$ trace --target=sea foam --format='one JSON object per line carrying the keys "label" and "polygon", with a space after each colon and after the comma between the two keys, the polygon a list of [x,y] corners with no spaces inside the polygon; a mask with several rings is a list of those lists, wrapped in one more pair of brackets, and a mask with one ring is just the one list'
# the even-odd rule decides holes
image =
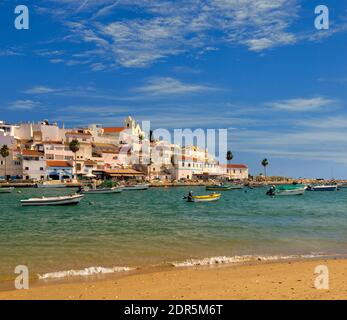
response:
{"label": "sea foam", "polygon": [[175,267],[183,267],[206,266],[213,266],[225,264],[237,264],[256,261],[274,261],[278,260],[299,259],[306,259],[322,257],[325,255],[311,253],[313,254],[299,255],[292,255],[282,256],[278,255],[272,256],[255,256],[251,255],[235,256],[230,257],[226,256],[221,256],[204,258],[200,259],[189,259],[184,261],[178,262],[174,262],[171,264]]}
{"label": "sea foam", "polygon": [[107,274],[121,272],[126,272],[134,270],[136,268],[124,267],[115,267],[111,268],[99,267],[90,267],[80,270],[75,270],[59,271],[50,273],[42,274],[43,275],[38,274],[38,278],[41,280],[52,279],[58,279],[72,277],[78,277],[76,276],[82,277],[95,275],[102,274]]}

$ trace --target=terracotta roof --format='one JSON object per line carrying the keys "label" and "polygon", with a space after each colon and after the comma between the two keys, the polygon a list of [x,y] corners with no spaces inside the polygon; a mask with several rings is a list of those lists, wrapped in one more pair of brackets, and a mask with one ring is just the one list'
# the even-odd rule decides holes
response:
{"label": "terracotta roof", "polygon": [[47,166],[50,167],[74,167],[69,163],[71,162],[65,161],[46,161]]}
{"label": "terracotta roof", "polygon": [[123,131],[126,129],[123,127],[111,127],[107,128],[103,128],[105,134],[106,133],[118,133]]}
{"label": "terracotta roof", "polygon": [[248,169],[248,166],[243,164],[226,164],[228,165],[223,165],[223,167],[231,169]]}
{"label": "terracotta roof", "polygon": [[44,154],[45,153],[35,150],[28,150],[24,149],[26,150],[22,150],[22,155],[27,156],[43,156]]}
{"label": "terracotta roof", "polygon": [[145,175],[141,172],[133,169],[114,169],[112,170],[106,170],[105,173],[112,176],[120,176],[124,175],[129,176],[140,176]]}
{"label": "terracotta roof", "polygon": [[97,164],[97,162],[93,160],[86,160],[85,159],[84,164],[88,164],[93,165]]}

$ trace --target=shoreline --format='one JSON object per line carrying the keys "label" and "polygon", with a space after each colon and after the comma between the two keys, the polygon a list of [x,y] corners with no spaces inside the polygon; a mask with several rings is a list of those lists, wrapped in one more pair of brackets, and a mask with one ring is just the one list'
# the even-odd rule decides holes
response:
{"label": "shoreline", "polygon": [[[226,264],[218,266],[198,266],[198,267],[143,269],[129,273],[115,274],[102,278],[80,278],[73,282],[61,281],[51,281],[47,283],[41,283],[28,290],[16,291],[0,291],[0,300],[13,299],[27,299],[31,300],[42,299],[48,300],[91,299],[101,300],[134,299],[218,299],[300,299],[347,299],[347,259],[333,258],[309,259],[249,262],[240,264]],[[330,290],[317,290],[314,286],[314,281],[317,276],[313,272],[318,265],[325,265],[329,267],[330,285]]]}

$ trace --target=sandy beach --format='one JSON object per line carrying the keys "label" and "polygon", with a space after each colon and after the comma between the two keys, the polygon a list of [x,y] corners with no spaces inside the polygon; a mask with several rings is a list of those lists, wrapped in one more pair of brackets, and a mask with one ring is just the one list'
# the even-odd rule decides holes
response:
{"label": "sandy beach", "polygon": [[[210,268],[196,268],[182,269],[176,268],[171,270],[157,271],[151,273],[135,274],[116,279],[111,279],[95,281],[87,281],[76,283],[53,284],[35,287],[24,291],[9,291],[0,293],[0,299],[53,299],[74,300],[95,299],[99,300],[108,299],[112,300],[123,299],[175,299],[179,300],[192,299],[301,299],[347,299],[347,260],[337,259],[329,260],[293,261],[270,263],[263,262],[250,265],[227,266]],[[317,290],[314,285],[315,278],[314,269],[319,265],[326,265],[329,269],[329,290]]]}

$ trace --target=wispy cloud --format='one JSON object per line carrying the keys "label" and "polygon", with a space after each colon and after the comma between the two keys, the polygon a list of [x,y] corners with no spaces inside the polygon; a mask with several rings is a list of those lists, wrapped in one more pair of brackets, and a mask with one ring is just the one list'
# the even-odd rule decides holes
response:
{"label": "wispy cloud", "polygon": [[62,89],[58,89],[44,86],[35,86],[35,87],[25,90],[24,93],[29,94],[38,94],[36,95],[43,94],[48,94],[60,92],[62,91]]}
{"label": "wispy cloud", "polygon": [[17,100],[9,104],[9,106],[8,109],[13,110],[31,110],[36,108],[40,106],[40,103],[36,101],[30,100]]}
{"label": "wispy cloud", "polygon": [[[59,20],[62,20],[62,10],[66,10],[64,25],[68,27],[69,33],[66,39],[94,45],[98,53],[96,57],[91,51],[87,59],[107,61],[110,65],[130,68],[145,67],[155,62],[166,59],[167,57],[193,51],[198,55],[205,52],[218,49],[218,44],[225,44],[246,46],[251,51],[259,51],[284,45],[292,44],[297,41],[295,34],[290,31],[290,26],[297,17],[297,0],[242,0],[191,0],[179,1],[157,0],[150,1],[132,0],[102,0],[98,1],[70,0],[60,1]],[[132,17],[118,19],[116,13],[117,7],[138,13]],[[114,11],[115,17],[107,20],[103,18]],[[79,15],[83,13],[88,17],[76,19],[74,13]]]}
{"label": "wispy cloud", "polygon": [[187,94],[201,92],[205,91],[216,90],[216,88],[211,87],[203,85],[185,83],[173,78],[169,77],[160,77],[158,78],[153,78],[148,80],[146,84],[140,87],[133,89],[133,91],[150,95],[155,96],[162,95],[183,94]]}
{"label": "wispy cloud", "polygon": [[315,111],[330,107],[337,102],[334,100],[323,97],[314,97],[312,98],[298,98],[278,101],[267,103],[266,105],[275,109],[293,112],[300,112]]}

